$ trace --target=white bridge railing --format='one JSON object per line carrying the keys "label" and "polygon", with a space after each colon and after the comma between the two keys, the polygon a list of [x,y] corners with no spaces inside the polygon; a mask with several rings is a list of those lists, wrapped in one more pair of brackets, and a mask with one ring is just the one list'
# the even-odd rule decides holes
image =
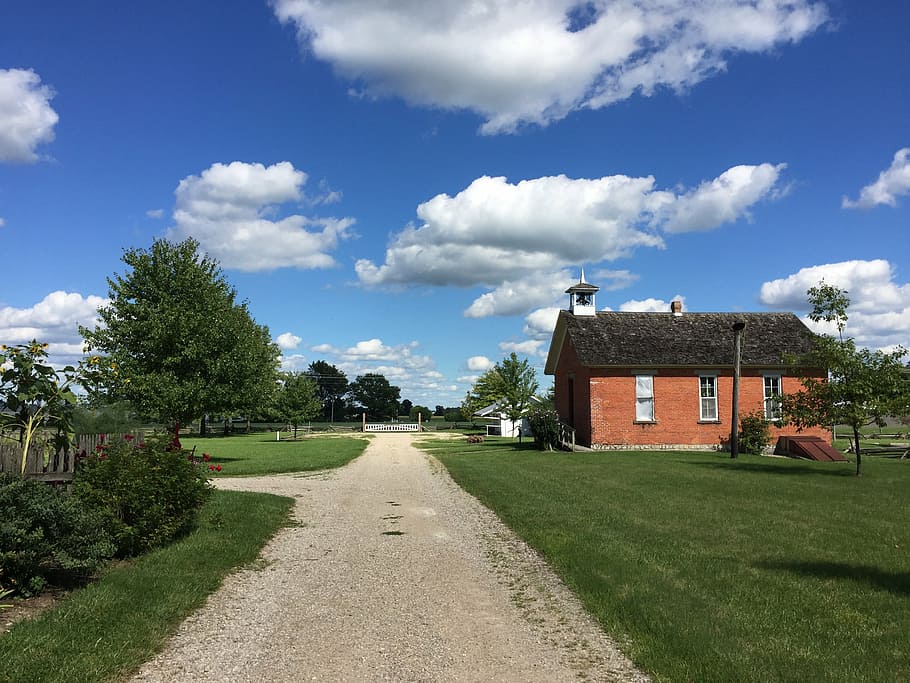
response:
{"label": "white bridge railing", "polygon": [[417,423],[364,423],[363,428],[363,432],[416,432],[420,431],[420,425]]}

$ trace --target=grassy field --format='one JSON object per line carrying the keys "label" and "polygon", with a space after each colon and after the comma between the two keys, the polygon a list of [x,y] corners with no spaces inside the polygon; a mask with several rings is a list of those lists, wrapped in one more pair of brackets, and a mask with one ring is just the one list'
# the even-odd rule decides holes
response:
{"label": "grassy field", "polygon": [[213,436],[202,438],[181,438],[184,448],[191,449],[195,447],[197,456],[202,453],[208,453],[211,457],[210,464],[223,466],[219,476],[240,476],[272,474],[315,470],[339,467],[349,462],[362,453],[368,442],[367,438],[349,435],[325,436],[301,436],[295,441],[282,434],[282,441],[276,441],[274,433],[254,433],[249,435]]}
{"label": "grassy field", "polygon": [[626,652],[660,681],[910,681],[910,462],[866,458],[864,478],[854,478],[851,463],[818,463],[743,455],[735,462],[723,453],[540,453],[502,439],[471,447],[463,441],[426,440],[424,447],[443,462],[457,482],[494,510],[511,528],[541,552],[607,630],[626,639]]}
{"label": "grassy field", "polygon": [[181,541],[128,563],[109,569],[98,582],[72,593],[59,605],[35,620],[20,622],[0,638],[0,682],[59,683],[83,683],[120,680],[157,652],[183,619],[204,603],[206,597],[218,587],[227,573],[256,559],[263,544],[287,521],[292,499],[264,494],[217,491],[203,509],[198,529]]}

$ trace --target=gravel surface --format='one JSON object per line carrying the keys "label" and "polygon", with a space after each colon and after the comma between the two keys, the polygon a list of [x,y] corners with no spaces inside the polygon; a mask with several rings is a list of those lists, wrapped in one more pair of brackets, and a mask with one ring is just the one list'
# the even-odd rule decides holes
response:
{"label": "gravel surface", "polygon": [[474,498],[462,491],[435,460],[414,448],[411,434],[378,434],[363,455],[344,468],[320,473],[216,480],[220,488],[262,491],[296,497],[295,517],[299,524],[280,531],[264,550],[259,566],[232,574],[202,608],[185,621],[162,653],[144,666],[133,681],[308,681],[647,681],[603,633],[541,559]]}

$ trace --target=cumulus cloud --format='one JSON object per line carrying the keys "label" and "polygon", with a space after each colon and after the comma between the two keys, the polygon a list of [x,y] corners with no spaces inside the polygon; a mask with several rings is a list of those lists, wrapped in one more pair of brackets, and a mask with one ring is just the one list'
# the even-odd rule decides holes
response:
{"label": "cumulus cloud", "polygon": [[76,362],[82,355],[82,341],[78,331],[79,324],[91,328],[99,323],[97,312],[99,307],[109,303],[108,299],[93,295],[86,296],[61,290],[49,293],[40,302],[28,308],[0,307],[0,343],[11,345],[25,343],[34,339],[50,345],[48,350],[51,361],[58,366]]}
{"label": "cumulus cloud", "polygon": [[704,182],[696,188],[680,197],[666,208],[669,216],[663,228],[669,233],[710,230],[723,223],[734,222],[742,216],[748,216],[748,208],[769,194],[776,187],[780,174],[787,164],[774,165],[766,163],[756,166],[739,165],[729,169],[713,180]]}
{"label": "cumulus cloud", "polygon": [[484,372],[493,367],[494,362],[487,357],[482,355],[469,357],[466,361],[466,365],[467,369],[473,372]]}
{"label": "cumulus cloud", "polygon": [[[643,300],[630,300],[625,302],[620,305],[619,310],[623,312],[670,312],[670,302],[655,298],[648,298]],[[683,310],[685,310],[684,297],[677,295],[671,300],[678,300],[683,303]]]}
{"label": "cumulus cloud", "polygon": [[525,321],[524,334],[530,338],[535,339],[549,340],[555,328],[556,322],[560,311],[560,307],[543,307],[533,311],[525,317]]}
{"label": "cumulus cloud", "polygon": [[[849,302],[847,333],[854,337],[859,344],[873,348],[888,348],[899,344],[910,349],[910,283],[897,283],[895,269],[886,259],[856,260],[806,267],[787,277],[763,283],[760,292],[760,301],[770,307],[807,313],[810,307],[806,298],[807,290],[822,281],[848,291]],[[814,323],[805,318],[805,322],[818,332],[834,333],[834,327]]]}
{"label": "cumulus cloud", "polygon": [[296,349],[302,341],[302,338],[289,332],[286,332],[279,335],[275,340],[275,342],[279,348],[286,351]]}
{"label": "cumulus cloud", "polygon": [[55,93],[50,87],[41,84],[41,77],[31,69],[0,69],[0,162],[16,162],[27,163],[34,162],[39,158],[36,149],[40,144],[54,140],[54,128],[60,117],[49,104]]}
{"label": "cumulus cloud", "polygon": [[546,349],[541,349],[545,341],[538,339],[531,339],[520,341],[505,341],[499,343],[499,347],[503,352],[508,353],[514,352],[518,354],[522,354],[528,356],[539,355],[546,355]]}
{"label": "cumulus cloud", "polygon": [[302,49],[332,64],[339,74],[358,83],[352,91],[372,97],[398,96],[415,105],[474,111],[485,119],[480,131],[489,134],[511,132],[525,124],[546,125],[582,108],[598,109],[638,94],[648,96],[665,87],[680,92],[725,69],[730,56],[742,52],[759,53],[801,40],[827,22],[825,5],[809,0],[631,0],[623,2],[564,0],[488,0],[481,2],[421,2],[376,3],[369,0],[271,0],[278,19],[295,25]]}
{"label": "cumulus cloud", "polygon": [[279,218],[275,215],[280,204],[302,201],[302,188],[308,176],[286,161],[267,166],[236,161],[229,164],[216,163],[197,176],[189,176],[181,180],[176,191],[175,225],[168,232],[169,237],[179,239],[191,236],[198,240],[205,251],[219,260],[224,267],[248,271],[269,270],[282,267],[313,268],[327,268],[336,264],[329,252],[336,248],[340,240],[349,237],[348,229],[355,222],[350,218],[310,218],[296,214]]}
{"label": "cumulus cloud", "polygon": [[[738,219],[763,198],[774,194],[783,165],[736,166],[691,191],[679,193],[656,188],[654,177],[607,176],[596,179],[572,179],[562,175],[509,183],[505,177],[480,177],[455,196],[439,194],[416,208],[421,225],[410,225],[392,237],[382,265],[362,258],[354,265],[361,283],[367,286],[415,284],[493,287],[471,304],[465,315],[472,317],[521,314],[533,307],[552,304],[552,296],[575,280],[564,268],[628,256],[639,247],[664,247],[661,231],[677,232],[712,229]],[[614,271],[614,288],[624,286],[635,277],[626,271]]]}
{"label": "cumulus cloud", "polygon": [[881,172],[876,181],[862,188],[858,199],[854,201],[843,196],[842,203],[843,208],[859,208],[868,209],[880,204],[886,204],[892,207],[896,206],[898,196],[910,193],[910,148],[902,148],[895,153],[892,163],[889,168]]}

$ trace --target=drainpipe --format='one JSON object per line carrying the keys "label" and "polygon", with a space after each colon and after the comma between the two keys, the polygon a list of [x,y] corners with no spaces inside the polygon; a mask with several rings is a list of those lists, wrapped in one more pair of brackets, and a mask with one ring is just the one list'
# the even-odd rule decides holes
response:
{"label": "drainpipe", "polygon": [[731,458],[734,459],[738,457],[738,431],[739,427],[738,420],[738,407],[740,375],[742,334],[746,323],[742,321],[738,321],[733,324],[734,338],[734,356],[733,379],[732,412],[731,453]]}

